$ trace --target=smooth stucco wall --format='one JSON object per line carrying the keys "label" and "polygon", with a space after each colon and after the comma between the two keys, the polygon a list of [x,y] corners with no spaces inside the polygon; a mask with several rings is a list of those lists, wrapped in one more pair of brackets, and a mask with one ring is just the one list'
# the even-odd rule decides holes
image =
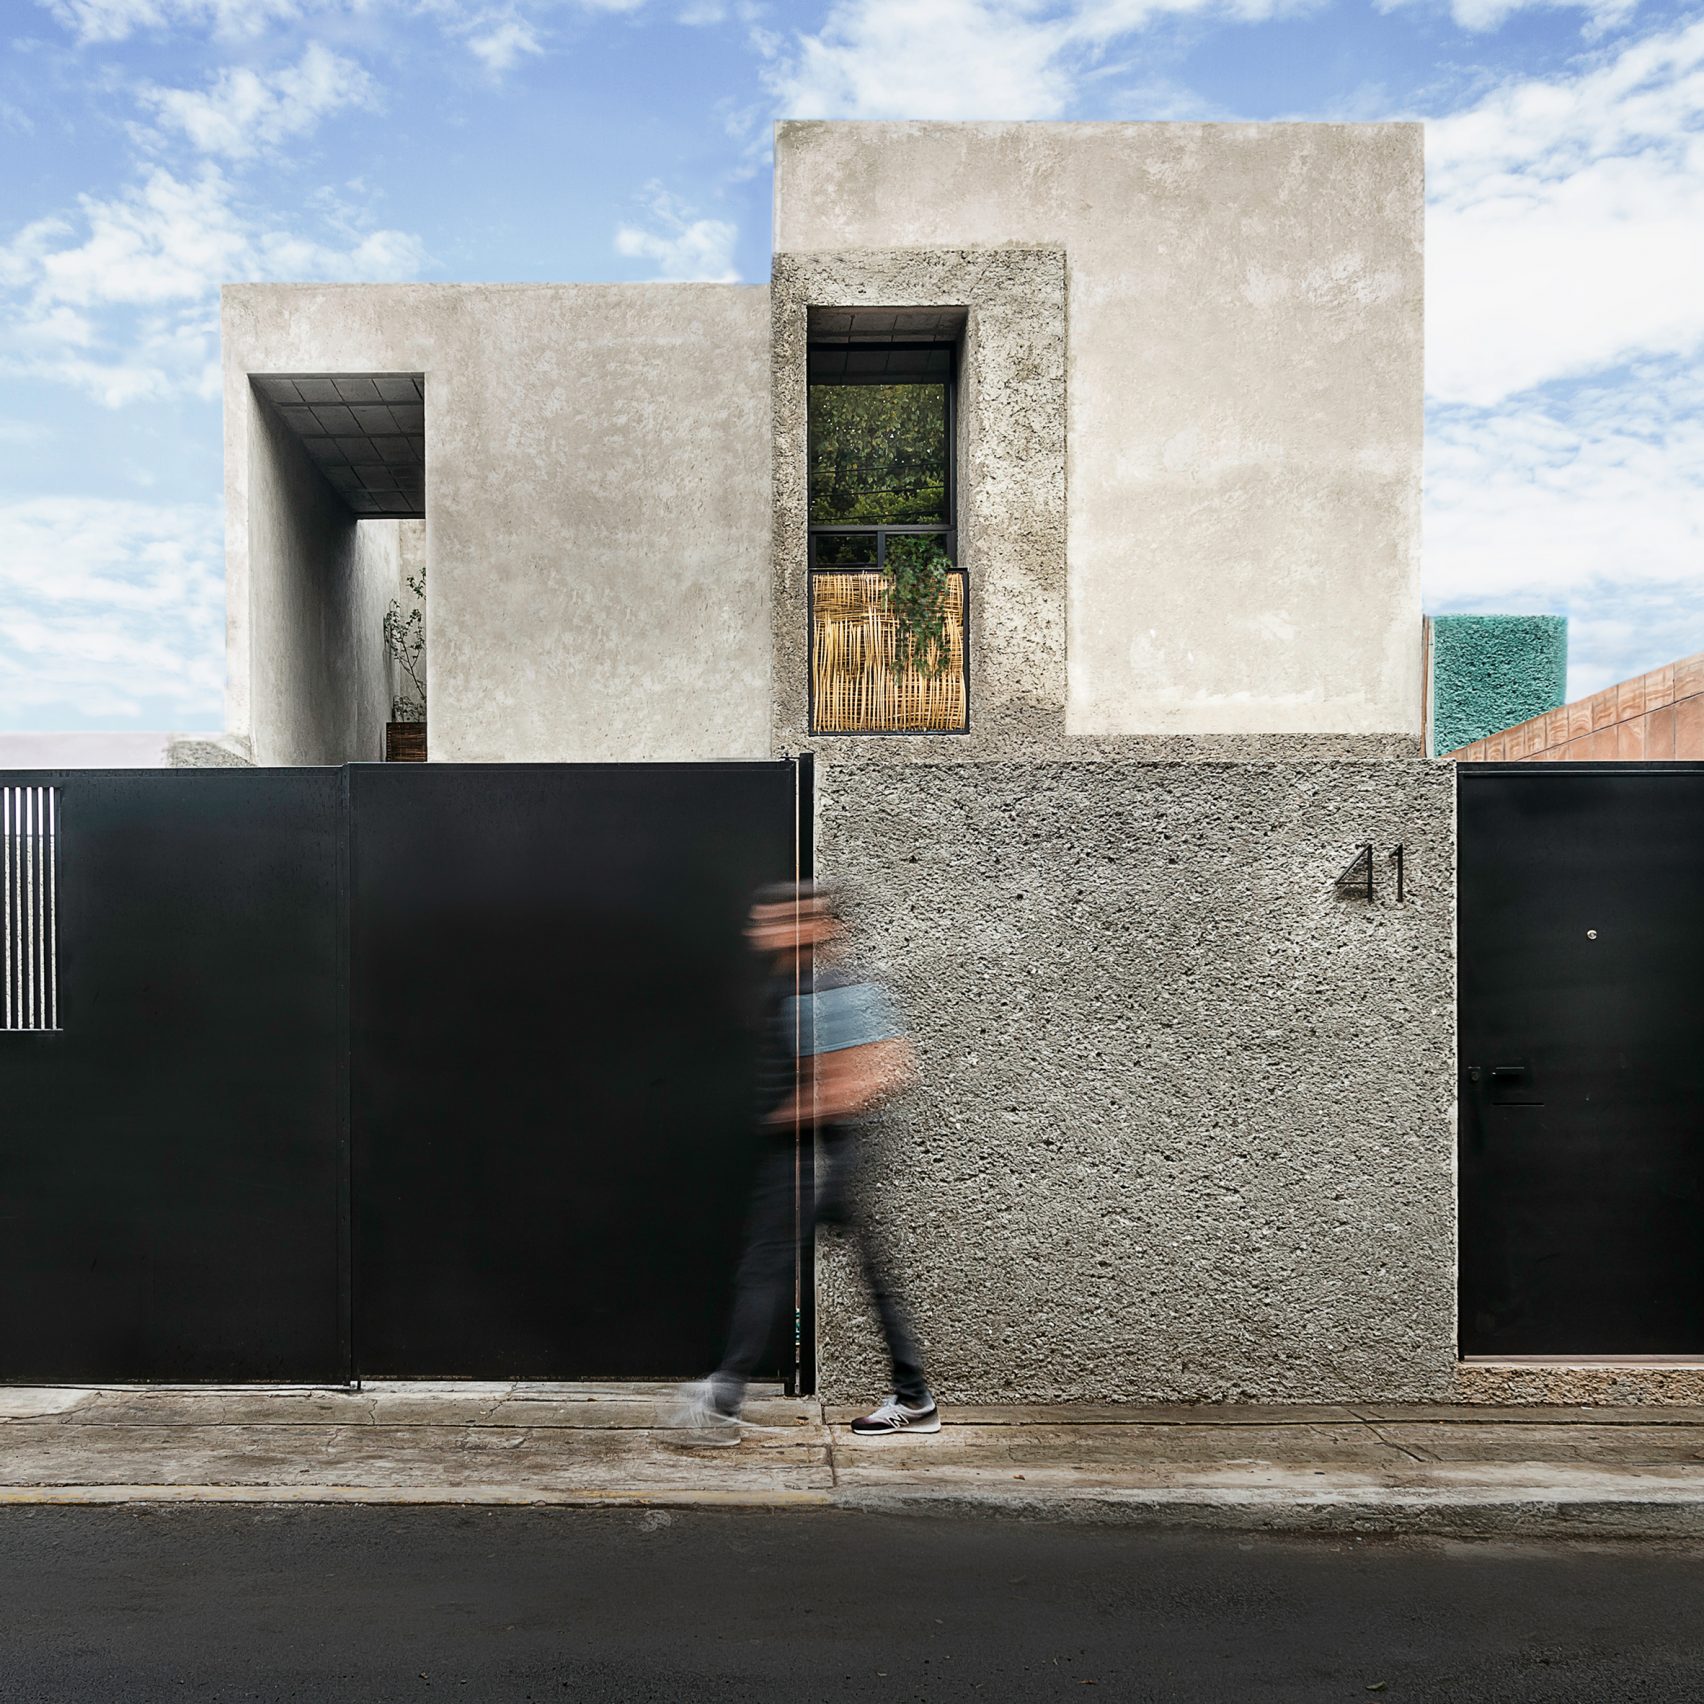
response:
{"label": "smooth stucco wall", "polygon": [[249,488],[249,374],[411,372],[425,374],[430,746],[435,760],[592,761],[764,757],[769,751],[770,663],[769,307],[762,286],[653,285],[235,286],[224,292],[230,725],[267,756],[279,707],[263,689],[272,651],[292,641],[267,583],[275,557],[264,537],[282,522]]}
{"label": "smooth stucco wall", "polygon": [[917,124],[783,123],[776,137],[775,227],[778,252],[1023,245],[1064,247],[1068,282],[1069,731],[1075,734],[1420,733],[1421,667],[1418,534],[1421,442],[1422,157],[1419,125]]}
{"label": "smooth stucco wall", "polygon": [[[411,578],[417,580],[427,564],[425,522],[412,519],[398,523],[398,581],[394,596],[399,617],[406,619],[416,606],[421,607],[429,636],[429,613],[409,583]],[[392,661],[389,672],[389,688],[394,706],[396,700],[413,695],[413,689],[399,663]],[[429,643],[422,649],[416,668],[423,680],[429,679]]]}
{"label": "smooth stucco wall", "polygon": [[1567,659],[1567,618],[1559,616],[1448,615],[1432,618],[1430,638],[1432,754],[1440,756],[1562,706],[1566,697]]}
{"label": "smooth stucco wall", "polygon": [[[1379,762],[872,765],[827,762],[821,770],[818,869],[859,886],[863,961],[898,993],[921,1051],[923,1085],[885,1115],[876,1130],[867,1188],[912,1296],[932,1375],[946,1400],[1430,1400],[1451,1395],[1455,1371],[1453,767]],[[831,1397],[850,1401],[887,1388],[863,1294],[843,1248],[828,1238],[819,1267],[821,1383]],[[1361,841],[1379,848],[1376,902],[1339,896],[1334,883]],[[1386,854],[1404,845],[1409,897],[1398,906]]]}
{"label": "smooth stucco wall", "polygon": [[235,404],[247,417],[251,615],[254,631],[266,639],[255,653],[249,686],[259,762],[298,765],[334,764],[382,757],[384,724],[390,708],[389,671],[382,644],[382,617],[397,584],[398,527],[396,522],[358,523],[291,434],[245,385]]}

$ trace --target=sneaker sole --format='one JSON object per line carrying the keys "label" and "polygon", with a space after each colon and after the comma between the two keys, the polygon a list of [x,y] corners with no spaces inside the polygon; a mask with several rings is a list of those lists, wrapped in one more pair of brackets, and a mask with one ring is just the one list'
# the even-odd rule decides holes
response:
{"label": "sneaker sole", "polygon": [[737,1447],[741,1440],[738,1432],[726,1433],[719,1430],[715,1432],[698,1432],[687,1430],[675,1430],[672,1435],[665,1433],[664,1441],[677,1447],[694,1448],[718,1448]]}

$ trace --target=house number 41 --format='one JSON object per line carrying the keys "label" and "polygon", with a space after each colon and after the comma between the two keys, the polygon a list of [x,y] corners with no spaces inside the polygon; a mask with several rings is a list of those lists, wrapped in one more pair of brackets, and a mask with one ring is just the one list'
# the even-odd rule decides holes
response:
{"label": "house number 41", "polygon": [[[1340,895],[1372,902],[1375,898],[1375,849],[1373,843],[1362,843],[1351,862],[1337,879],[1335,886]],[[1390,849],[1386,860],[1394,867],[1397,903],[1405,901],[1404,847],[1399,844]]]}

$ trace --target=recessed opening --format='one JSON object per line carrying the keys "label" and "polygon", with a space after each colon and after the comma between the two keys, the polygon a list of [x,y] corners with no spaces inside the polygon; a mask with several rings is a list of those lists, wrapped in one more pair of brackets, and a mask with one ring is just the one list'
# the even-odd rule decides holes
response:
{"label": "recessed opening", "polygon": [[293,436],[352,513],[361,518],[424,519],[424,438],[425,382],[421,373],[254,375],[253,388]]}
{"label": "recessed opening", "polygon": [[956,347],[967,320],[966,309],[816,309],[808,313],[807,428],[809,565],[810,729],[813,734],[961,733],[968,730],[968,576],[958,554],[956,507]]}
{"label": "recessed opening", "polygon": [[408,372],[331,372],[324,370],[249,374],[255,404],[249,441],[249,600],[256,639],[252,657],[257,749],[268,760],[304,764],[425,757],[426,689],[425,376]]}

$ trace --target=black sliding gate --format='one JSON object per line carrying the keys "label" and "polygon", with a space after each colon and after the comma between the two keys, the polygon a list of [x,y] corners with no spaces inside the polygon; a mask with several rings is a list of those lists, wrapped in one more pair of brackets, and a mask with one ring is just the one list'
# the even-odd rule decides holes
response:
{"label": "black sliding gate", "polygon": [[422,766],[0,775],[0,790],[51,796],[53,837],[5,835],[8,910],[4,933],[57,998],[0,1012],[0,1381],[340,1381],[363,1375],[568,1378],[685,1376],[712,1364],[727,1311],[751,1161],[751,966],[741,927],[753,888],[810,869],[808,769],[770,765]]}
{"label": "black sliding gate", "polygon": [[1460,1328],[1463,1352],[1483,1356],[1691,1356],[1704,1354],[1704,786],[1704,764],[1459,766]]}

